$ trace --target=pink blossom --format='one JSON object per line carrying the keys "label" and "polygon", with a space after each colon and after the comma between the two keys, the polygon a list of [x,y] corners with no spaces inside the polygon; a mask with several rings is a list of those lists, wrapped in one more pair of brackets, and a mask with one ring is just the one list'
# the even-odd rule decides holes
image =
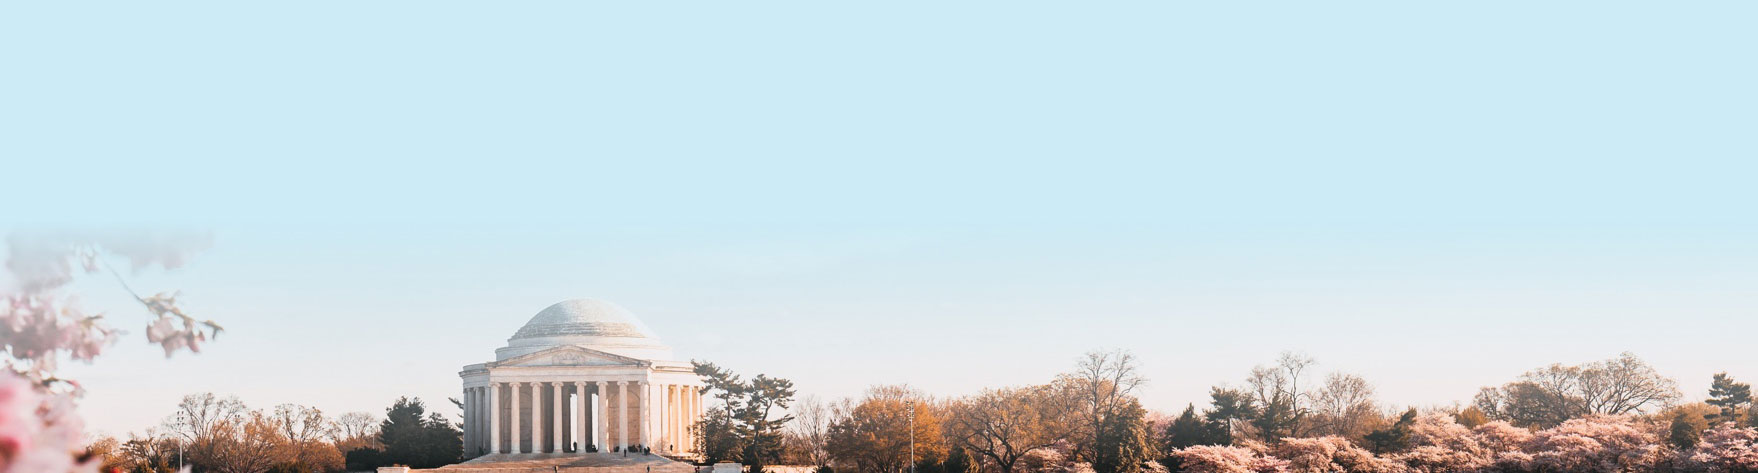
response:
{"label": "pink blossom", "polygon": [[1615,416],[1593,416],[1586,418],[1570,420],[1556,427],[1538,432],[1528,444],[1527,451],[1532,454],[1531,464],[1532,468],[1550,471],[1589,472],[1620,472],[1646,469],[1660,462],[1664,456],[1656,435],[1641,429],[1628,418]]}
{"label": "pink blossom", "polygon": [[1491,452],[1497,453],[1517,451],[1532,439],[1534,435],[1530,430],[1516,426],[1504,421],[1494,421],[1479,426],[1473,430],[1473,435],[1480,446]]}
{"label": "pink blossom", "polygon": [[1723,424],[1704,433],[1703,438],[1688,457],[1689,461],[1713,473],[1729,473],[1758,471],[1758,430],[1751,428],[1737,428],[1729,424]]}
{"label": "pink blossom", "polygon": [[115,340],[115,332],[101,324],[101,316],[84,314],[74,303],[60,301],[48,294],[14,294],[0,296],[0,342],[4,344],[11,358],[6,365],[16,371],[41,379],[54,370],[57,358],[63,353],[75,360],[90,361]]}
{"label": "pink blossom", "polygon": [[1193,446],[1172,452],[1173,456],[1179,459],[1181,471],[1192,473],[1279,473],[1289,471],[1289,461],[1261,454],[1248,448],[1228,446]]}
{"label": "pink blossom", "polygon": [[217,335],[222,328],[211,321],[199,321],[187,315],[177,306],[175,293],[169,295],[162,293],[150,297],[140,298],[141,302],[158,317],[147,326],[147,334],[149,342],[161,344],[168,358],[180,349],[187,348],[192,352],[200,353],[200,344],[208,340],[208,332]]}
{"label": "pink blossom", "polygon": [[1371,452],[1356,446],[1342,437],[1328,436],[1315,438],[1289,438],[1270,449],[1274,457],[1286,459],[1288,463],[1288,471],[1296,473],[1319,473],[1340,472],[1363,473],[1402,473],[1409,470],[1402,465],[1396,462],[1374,456]]}
{"label": "pink blossom", "polygon": [[96,458],[82,464],[75,463],[75,457],[83,448],[80,443],[83,423],[76,414],[71,395],[44,393],[39,386],[24,378],[0,371],[0,472],[10,473],[39,472],[96,472],[100,462]]}
{"label": "pink blossom", "polygon": [[1492,463],[1493,454],[1481,445],[1471,429],[1457,423],[1452,415],[1443,413],[1431,413],[1417,417],[1410,427],[1409,439],[1413,448],[1409,450],[1388,456],[1407,466],[1413,471],[1429,473],[1443,472],[1472,471],[1486,467]]}
{"label": "pink blossom", "polygon": [[[54,378],[57,361],[62,357],[89,362],[115,341],[117,333],[103,324],[101,315],[83,313],[71,299],[55,292],[75,277],[74,260],[88,273],[103,267],[97,257],[101,241],[58,238],[20,238],[16,235],[8,240],[10,254],[5,265],[24,292],[0,294],[0,347],[4,352],[4,370],[0,370],[0,473],[44,473],[81,472],[96,473],[102,460],[94,458],[81,464],[75,460],[85,451],[81,444],[83,424],[75,409],[74,400],[82,391],[78,383]],[[155,317],[148,325],[148,339],[165,347],[167,356],[184,347],[193,350],[221,329],[216,323],[192,319],[177,306],[174,295],[159,294],[151,297],[136,297]],[[112,240],[124,249],[115,253],[130,257],[137,268],[154,263],[172,267],[182,263],[185,252],[161,252],[162,240],[142,245]]]}
{"label": "pink blossom", "polygon": [[8,375],[0,375],[0,458],[10,459],[18,456],[23,451],[31,450],[35,445],[35,440],[43,424],[37,417],[37,412],[42,403],[39,395],[29,382],[19,377]]}
{"label": "pink blossom", "polygon": [[1490,464],[1491,460],[1478,451],[1456,450],[1434,445],[1422,445],[1400,453],[1390,455],[1389,457],[1405,465],[1413,472],[1434,473],[1475,471]]}

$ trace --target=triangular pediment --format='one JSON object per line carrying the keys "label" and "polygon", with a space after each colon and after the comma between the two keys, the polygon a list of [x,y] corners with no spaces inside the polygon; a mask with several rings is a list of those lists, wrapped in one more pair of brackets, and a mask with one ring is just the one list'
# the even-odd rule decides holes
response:
{"label": "triangular pediment", "polygon": [[511,366],[648,366],[650,362],[643,360],[573,345],[564,345],[492,363],[492,366],[500,367]]}

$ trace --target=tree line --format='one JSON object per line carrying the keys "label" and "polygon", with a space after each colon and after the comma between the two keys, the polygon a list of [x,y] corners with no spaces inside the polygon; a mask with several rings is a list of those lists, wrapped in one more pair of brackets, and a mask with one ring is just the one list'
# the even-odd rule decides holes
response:
{"label": "tree line", "polygon": [[380,466],[402,465],[420,468],[437,467],[458,462],[462,453],[461,429],[438,413],[429,413],[421,399],[400,398],[387,408],[383,417],[363,412],[352,412],[331,417],[316,408],[286,403],[268,410],[252,410],[235,397],[219,397],[209,392],[185,396],[174,413],[159,426],[123,439],[111,437],[99,438],[88,448],[91,455],[102,458],[102,472],[171,473],[187,468],[194,473],[310,473],[373,470]]}
{"label": "tree line", "polygon": [[[1211,387],[1206,405],[1189,404],[1176,415],[1145,410],[1136,392],[1147,382],[1135,357],[1126,351],[1094,351],[1043,383],[985,389],[966,396],[939,398],[905,385],[876,385],[858,397],[833,400],[797,396],[792,381],[760,374],[748,379],[712,363],[694,363],[709,396],[717,401],[693,427],[701,463],[741,462],[757,473],[772,465],[810,465],[819,473],[1320,473],[1758,472],[1758,415],[1750,385],[1721,372],[1708,382],[1705,402],[1682,403],[1679,385],[1631,354],[1578,365],[1555,364],[1531,370],[1502,385],[1483,388],[1468,405],[1398,409],[1376,400],[1374,386],[1361,376],[1341,372],[1317,373],[1317,360],[1291,352],[1248,371],[1239,383]],[[314,408],[292,405],[252,411],[236,399],[198,393],[187,397],[160,427],[126,439],[100,438],[89,451],[103,458],[104,471],[171,472],[188,465],[195,472],[235,473],[360,471],[393,464],[429,469],[461,460],[461,430],[417,399],[399,399],[380,416],[357,412],[331,417]]]}
{"label": "tree line", "polygon": [[708,390],[728,403],[695,426],[707,461],[737,461],[752,465],[813,465],[819,473],[1204,473],[1293,472],[1430,473],[1453,472],[1758,472],[1758,424],[1750,386],[1722,372],[1709,381],[1707,402],[1681,404],[1678,385],[1632,354],[1576,365],[1555,364],[1531,370],[1503,385],[1483,388],[1469,404],[1423,408],[1394,408],[1376,400],[1373,385],[1360,376],[1339,372],[1319,374],[1314,359],[1291,352],[1249,371],[1239,384],[1213,386],[1206,406],[1188,405],[1176,416],[1144,410],[1135,391],[1145,383],[1136,359],[1125,350],[1089,352],[1070,370],[1041,384],[986,389],[968,396],[940,399],[904,385],[875,386],[859,397],[829,401],[811,397],[794,401],[790,382],[762,377],[768,387],[741,381],[713,364],[698,364],[698,372],[711,373]]}

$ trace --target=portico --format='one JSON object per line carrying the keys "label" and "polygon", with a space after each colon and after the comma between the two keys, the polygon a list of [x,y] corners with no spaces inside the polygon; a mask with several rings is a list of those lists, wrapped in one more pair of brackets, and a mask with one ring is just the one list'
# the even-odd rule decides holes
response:
{"label": "portico", "polygon": [[606,301],[572,300],[555,304],[537,314],[496,352],[496,361],[465,366],[460,373],[463,383],[465,456],[532,453],[581,454],[594,450],[607,452],[647,446],[657,453],[685,453],[695,450],[689,428],[702,413],[701,381],[688,362],[672,361],[672,351],[628,312]]}

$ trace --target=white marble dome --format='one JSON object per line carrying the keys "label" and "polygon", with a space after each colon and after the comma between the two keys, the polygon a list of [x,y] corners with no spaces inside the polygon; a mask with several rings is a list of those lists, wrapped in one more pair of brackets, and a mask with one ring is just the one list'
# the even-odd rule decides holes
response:
{"label": "white marble dome", "polygon": [[504,360],[557,346],[574,345],[645,360],[670,360],[673,355],[670,347],[663,344],[653,332],[626,310],[610,302],[593,299],[573,299],[553,304],[535,315],[509,339],[507,346],[496,350],[497,360]]}

